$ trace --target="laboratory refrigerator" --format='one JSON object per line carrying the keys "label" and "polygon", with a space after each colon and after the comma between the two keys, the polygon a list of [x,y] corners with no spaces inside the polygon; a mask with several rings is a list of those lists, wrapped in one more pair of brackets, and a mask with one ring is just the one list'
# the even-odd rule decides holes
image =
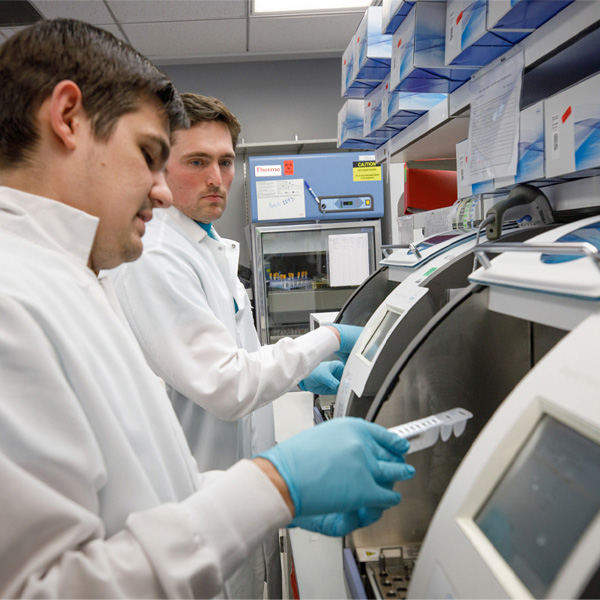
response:
{"label": "laboratory refrigerator", "polygon": [[381,251],[381,233],[379,220],[354,221],[265,225],[257,222],[251,225],[255,308],[256,324],[262,344],[273,343],[285,336],[293,337],[308,332],[311,313],[338,311],[361,283],[376,270]]}
{"label": "laboratory refrigerator", "polygon": [[381,244],[380,221],[384,211],[382,172],[372,153],[358,152],[264,156],[249,156],[246,168],[246,195],[250,225],[256,324],[262,344],[274,343],[282,337],[299,335],[309,331],[310,313],[337,312],[358,286],[377,268]]}

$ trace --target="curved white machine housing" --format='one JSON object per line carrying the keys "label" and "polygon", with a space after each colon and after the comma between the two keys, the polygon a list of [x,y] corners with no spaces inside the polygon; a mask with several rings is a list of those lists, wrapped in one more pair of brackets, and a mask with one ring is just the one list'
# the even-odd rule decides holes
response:
{"label": "curved white machine housing", "polygon": [[[541,260],[541,253],[504,252],[493,261],[493,268],[480,268],[469,277],[470,281],[490,285],[542,291],[563,296],[595,300],[600,299],[600,278],[598,269],[590,259],[583,257],[568,262],[556,263],[546,263]],[[600,242],[597,232],[594,240],[587,240],[584,233],[577,234],[592,225],[600,225],[600,217],[594,216],[574,222],[546,232],[523,242],[524,245],[535,245],[549,243],[560,243],[560,238],[577,235],[579,242],[589,241]]]}
{"label": "curved white machine housing", "polygon": [[[546,263],[542,261],[543,252],[506,252],[493,259],[491,268],[479,268],[469,277],[469,281],[490,286],[490,309],[566,329],[572,329],[590,313],[590,304],[600,299],[600,271],[590,258],[584,256],[572,261],[560,263]],[[570,235],[574,237],[585,227],[600,223],[599,217],[595,216],[568,224],[539,235],[523,243],[523,245],[559,243],[560,238]],[[582,232],[580,242],[586,241]],[[530,294],[535,291],[542,292],[541,294]]]}
{"label": "curved white machine housing", "polygon": [[[429,258],[424,257],[414,264],[410,272],[375,311],[365,326],[348,359],[336,398],[334,416],[345,416],[349,396],[352,391],[358,396],[362,396],[372,368],[380,351],[395,328],[417,302],[428,293],[427,280],[439,269],[451,261],[472,251],[475,244],[475,233],[448,232],[449,238],[436,245],[428,245]],[[390,279],[393,279],[394,268],[392,262],[380,261],[390,266]],[[400,251],[406,256],[406,249]],[[441,236],[433,236],[430,240]],[[410,260],[417,260],[410,256]]]}
{"label": "curved white machine housing", "polygon": [[470,239],[474,239],[476,235],[475,231],[468,232],[457,230],[453,230],[431,236],[419,242],[414,244],[420,256],[415,253],[413,248],[404,248],[396,250],[388,257],[380,261],[379,265],[387,265],[390,269],[390,279],[394,281],[402,281],[419,269],[426,263],[438,255],[445,252],[450,248],[458,244],[461,244]]}
{"label": "curved white machine housing", "polygon": [[[490,286],[489,309],[572,331],[547,354],[514,389],[481,432],[454,475],[434,515],[419,556],[409,590],[410,598],[561,598],[598,597],[600,554],[600,371],[597,366],[600,335],[600,271],[594,261],[586,257],[564,263],[544,263],[540,253],[507,252],[492,261],[490,268],[477,270],[470,279]],[[530,240],[536,244],[553,242],[600,220],[596,217],[566,225]],[[591,579],[595,588],[585,590]]]}
{"label": "curved white machine housing", "polygon": [[408,598],[578,598],[600,565],[600,373],[598,367],[598,348],[600,337],[600,314],[594,314],[556,345],[521,382],[503,403],[478,437],[455,474],[436,512],[423,544],[408,593]]}

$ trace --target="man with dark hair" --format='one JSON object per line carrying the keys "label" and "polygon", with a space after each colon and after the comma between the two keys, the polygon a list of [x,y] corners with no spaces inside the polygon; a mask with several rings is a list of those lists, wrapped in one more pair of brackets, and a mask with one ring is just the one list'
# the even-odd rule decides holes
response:
{"label": "man with dark hair", "polygon": [[[235,150],[240,129],[239,121],[219,99],[187,93],[181,95],[191,127],[175,131],[171,154],[166,171],[167,182],[173,194],[173,207],[161,212],[148,228],[143,258],[108,273],[122,308],[152,368],[164,381],[193,453],[201,470],[225,468],[275,445],[272,402],[300,382],[302,388],[319,393],[335,394],[343,371],[343,362],[323,361],[338,350],[349,353],[362,328],[344,325],[320,328],[295,339],[285,338],[275,344],[261,347],[254,325],[249,299],[238,277],[239,243],[219,237],[212,224],[224,214],[234,174]],[[236,597],[262,598],[265,574],[271,598],[281,594],[278,542],[275,536],[264,548],[264,556],[254,557],[230,583],[230,593]]]}
{"label": "man with dark hair", "polygon": [[[159,100],[172,129],[186,123],[186,117],[177,93],[171,81],[142,56],[104,30],[84,27],[80,22],[70,20],[44,21],[23,31],[9,44],[4,44],[4,59],[0,63],[0,80],[2,84],[2,102],[0,106],[0,168],[14,167],[25,161],[39,139],[36,123],[37,112],[41,104],[52,92],[56,82],[69,79],[74,80],[82,93],[84,108],[90,120],[92,130],[97,140],[106,142],[113,131],[120,116],[136,109],[142,97]],[[35,57],[30,56],[30,48],[34,45],[39,50]],[[72,43],[67,45],[62,42],[67,37]],[[82,33],[82,40],[76,39]]]}
{"label": "man with dark hair", "polygon": [[171,83],[141,55],[106,32],[73,20],[44,21],[20,32],[0,46],[0,148],[0,481],[0,597],[83,597],[98,598],[207,597],[222,594],[224,583],[266,534],[291,521],[337,535],[372,521],[401,498],[391,489],[395,481],[413,475],[403,458],[407,442],[376,425],[351,419],[317,427],[252,460],[241,461],[226,472],[199,474],[162,384],[150,370],[136,340],[111,305],[94,272],[139,258],[146,221],[151,220],[153,208],[170,206],[173,201],[162,170],[168,157],[170,128],[186,124],[182,104]]}

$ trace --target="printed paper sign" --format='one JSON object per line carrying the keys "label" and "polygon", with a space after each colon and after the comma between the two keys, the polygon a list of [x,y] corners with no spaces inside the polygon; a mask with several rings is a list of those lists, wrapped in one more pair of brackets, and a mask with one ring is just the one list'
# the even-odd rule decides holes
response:
{"label": "printed paper sign", "polygon": [[472,184],[497,178],[515,175],[517,167],[519,132],[519,109],[524,61],[523,53],[519,52],[480,77],[473,80],[469,85],[472,96],[468,148],[469,165],[468,182]]}
{"label": "printed paper sign", "polygon": [[352,286],[361,284],[369,275],[369,242],[367,233],[328,235],[329,264],[329,287]]}
{"label": "printed paper sign", "polygon": [[381,181],[381,166],[378,166],[374,160],[372,161],[361,161],[353,162],[353,181]]}
{"label": "printed paper sign", "polygon": [[304,195],[304,179],[288,179],[286,180],[273,180],[256,182],[257,212],[258,221],[269,220],[280,220],[304,218],[306,214]]}

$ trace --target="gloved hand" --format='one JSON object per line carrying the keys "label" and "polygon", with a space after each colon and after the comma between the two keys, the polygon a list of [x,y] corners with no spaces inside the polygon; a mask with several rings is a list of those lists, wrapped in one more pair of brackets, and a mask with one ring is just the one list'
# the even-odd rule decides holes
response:
{"label": "gloved hand", "polygon": [[326,361],[321,363],[304,379],[298,384],[301,390],[310,392],[321,395],[336,395],[339,387],[345,364],[340,361]]}
{"label": "gloved hand", "polygon": [[295,516],[318,515],[327,515],[331,513],[350,513],[366,508],[385,509],[400,502],[402,496],[390,488],[395,481],[412,478],[415,468],[404,463],[404,454],[410,445],[406,440],[378,425],[356,418],[346,417],[333,419],[302,432],[259,455],[272,463],[286,483],[295,508]]}
{"label": "gloved hand", "polygon": [[341,340],[340,343],[340,349],[335,353],[345,364],[355,344],[362,332],[364,328],[356,326],[341,324],[331,324],[331,326],[337,329],[340,335]]}
{"label": "gloved hand", "polygon": [[344,513],[334,513],[326,515],[305,516],[295,518],[288,527],[296,527],[334,537],[344,536],[359,528],[367,526],[377,521],[383,513],[383,509],[360,509],[359,511]]}

